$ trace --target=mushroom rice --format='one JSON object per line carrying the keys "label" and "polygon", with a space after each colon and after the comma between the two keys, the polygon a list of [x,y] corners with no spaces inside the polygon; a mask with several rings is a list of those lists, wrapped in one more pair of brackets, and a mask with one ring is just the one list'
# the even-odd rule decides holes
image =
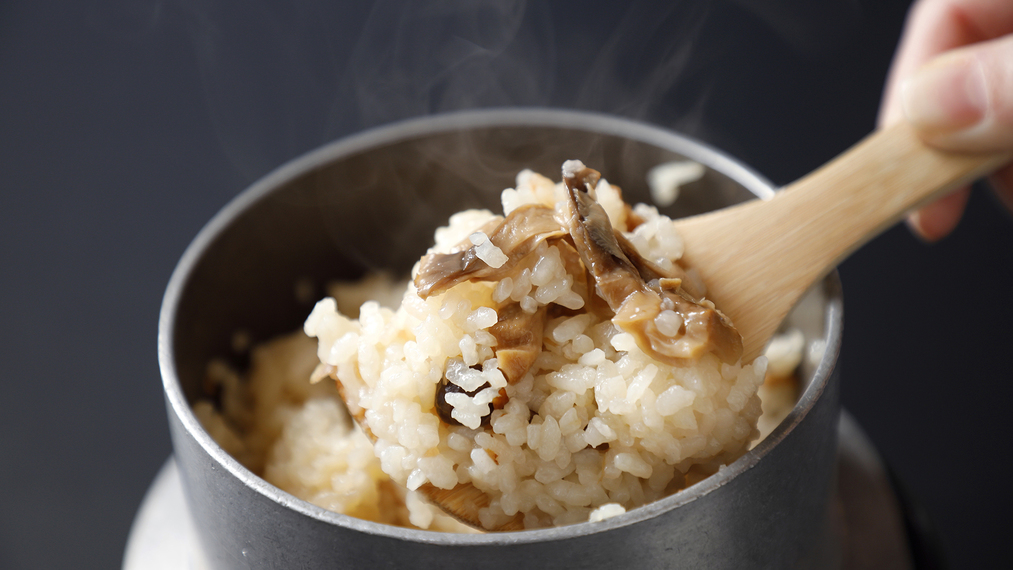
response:
{"label": "mushroom rice", "polygon": [[[503,216],[479,209],[460,212],[436,232],[434,247],[413,269],[410,284],[367,285],[372,292],[402,288],[400,307],[384,307],[375,301],[349,305],[362,288],[345,283],[316,305],[303,328],[316,344],[299,332],[255,348],[246,380],[219,362],[209,369],[209,380],[222,395],[220,411],[208,402],[195,404],[195,413],[223,448],[275,486],[322,507],[379,522],[451,531],[470,531],[423,500],[462,497],[459,516],[489,530],[529,529],[599,520],[669,495],[711,474],[741,455],[757,437],[766,357],[742,365],[738,335],[706,297],[702,283],[678,263],[683,248],[671,220],[649,205],[625,205],[620,190],[574,160],[564,165],[564,184],[529,171],[519,173],[516,187],[502,192]],[[770,386],[782,417],[795,401],[795,384],[781,381]],[[781,343],[779,362],[790,361],[803,349]],[[780,420],[766,416],[767,430]]]}

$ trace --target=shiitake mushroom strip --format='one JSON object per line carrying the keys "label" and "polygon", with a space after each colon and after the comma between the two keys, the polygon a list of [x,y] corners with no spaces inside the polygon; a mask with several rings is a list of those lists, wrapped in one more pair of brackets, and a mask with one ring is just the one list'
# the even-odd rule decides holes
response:
{"label": "shiitake mushroom strip", "polygon": [[546,306],[541,306],[533,313],[524,312],[519,303],[510,303],[498,309],[499,321],[488,330],[498,340],[494,350],[498,363],[498,367],[503,373],[508,383],[513,384],[521,380],[541,352],[544,325],[546,318]]}
{"label": "shiitake mushroom strip", "polygon": [[431,253],[422,258],[419,270],[414,280],[415,285],[421,298],[439,294],[464,281],[497,281],[509,275],[517,264],[547,239],[560,236],[566,233],[554,216],[553,209],[533,204],[520,207],[512,211],[488,237],[491,243],[502,251],[507,257],[507,261],[498,268],[492,267],[478,257],[477,245],[451,254]]}
{"label": "shiitake mushroom strip", "polygon": [[[655,277],[659,271],[644,262],[640,264],[647,275],[642,275],[641,270],[627,255],[616,236],[605,210],[595,199],[594,190],[600,178],[600,173],[577,162],[567,162],[563,168],[563,180],[567,190],[569,210],[568,228],[580,257],[594,280],[597,291],[615,313],[613,321],[620,329],[633,335],[639,347],[652,357],[669,364],[683,365],[711,351],[726,363],[734,363],[741,357],[742,349],[741,337],[724,316],[707,301],[697,301],[681,288],[681,278]],[[677,331],[661,331],[656,320],[665,311],[673,311],[683,322]],[[629,244],[627,250],[635,251]]]}

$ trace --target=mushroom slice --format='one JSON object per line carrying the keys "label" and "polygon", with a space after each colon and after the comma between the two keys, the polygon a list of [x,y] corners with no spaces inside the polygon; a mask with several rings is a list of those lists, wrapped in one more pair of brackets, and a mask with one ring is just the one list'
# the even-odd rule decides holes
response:
{"label": "mushroom slice", "polygon": [[540,353],[542,348],[543,331],[546,318],[546,306],[541,306],[533,313],[524,312],[519,303],[510,303],[498,309],[499,321],[488,330],[498,340],[494,350],[498,363],[498,367],[503,373],[508,383],[513,384],[519,381],[525,375]]}
{"label": "mushroom slice", "polygon": [[503,252],[508,258],[500,267],[492,267],[478,256],[478,245],[452,253],[431,253],[422,258],[418,272],[414,280],[419,296],[423,298],[441,293],[463,281],[495,281],[507,276],[520,261],[535,250],[541,242],[566,233],[555,218],[553,209],[540,205],[533,204],[520,207],[510,213],[489,236],[489,242]]}
{"label": "mushroom slice", "polygon": [[[596,290],[615,313],[614,325],[634,336],[639,347],[651,357],[668,364],[684,365],[711,351],[724,362],[733,363],[740,359],[742,351],[741,337],[724,315],[717,311],[709,301],[695,299],[681,287],[682,279],[663,276],[658,268],[637,255],[638,264],[633,262],[622,247],[604,209],[597,202],[593,193],[601,174],[577,161],[567,161],[563,166],[563,180],[566,185],[570,215],[567,224],[575,246],[596,285]],[[634,253],[634,249],[627,242],[627,249]]]}
{"label": "mushroom slice", "polygon": [[580,161],[567,161],[563,166],[563,180],[567,189],[569,215],[567,226],[578,254],[594,281],[599,294],[615,312],[625,299],[646,285],[636,268],[620,247],[606,212],[597,202],[593,194],[600,177],[600,173],[583,165]]}
{"label": "mushroom slice", "polygon": [[[499,321],[488,329],[497,341],[494,350],[498,366],[509,384],[515,384],[523,378],[541,352],[543,335],[547,311],[545,306],[541,306],[533,314],[523,310],[518,302],[510,302],[498,309]],[[491,385],[487,382],[470,391],[465,390],[449,380],[446,372],[436,390],[436,408],[438,416],[448,425],[462,425],[453,415],[453,407],[447,400],[447,394],[458,392],[472,397]],[[482,425],[488,425],[493,410],[503,408],[507,400],[506,390],[501,388],[499,394],[491,403],[488,414],[482,416]],[[465,365],[459,359],[456,363],[458,370]],[[448,372],[454,364],[454,361],[448,361]]]}
{"label": "mushroom slice", "polygon": [[682,364],[699,358],[710,351],[725,363],[733,364],[738,361],[742,353],[741,337],[722,314],[707,300],[696,301],[682,289],[680,280],[662,280],[674,282],[674,288],[659,287],[658,282],[650,282],[644,290],[635,292],[623,302],[617,310],[612,322],[620,329],[633,335],[641,349],[656,359],[672,364]]}

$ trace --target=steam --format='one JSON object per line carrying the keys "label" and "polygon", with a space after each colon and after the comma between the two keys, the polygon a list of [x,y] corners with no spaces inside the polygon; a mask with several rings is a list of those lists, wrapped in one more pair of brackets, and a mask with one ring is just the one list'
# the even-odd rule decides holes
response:
{"label": "steam", "polygon": [[759,2],[751,0],[732,0],[738,5],[755,16],[772,29],[779,38],[787,44],[797,53],[808,59],[815,59],[834,47],[841,45],[841,39],[855,30],[862,12],[859,0],[847,0],[843,2],[813,2],[809,0],[767,0]]}
{"label": "steam", "polygon": [[553,86],[555,59],[553,30],[541,3],[528,3],[523,0],[452,0],[436,3],[422,3],[381,0],[375,4],[353,53],[329,118],[333,133],[349,132],[402,118],[477,107],[546,105]]}
{"label": "steam", "polygon": [[[239,8],[194,0],[174,0],[186,18],[210,116],[223,150],[236,169],[252,181],[280,164],[326,142],[371,127],[411,117],[478,107],[529,106],[575,108],[621,115],[656,123],[706,139],[718,119],[707,115],[717,89],[746,88],[736,66],[757,27],[765,28],[797,53],[819,55],[852,29],[860,13],[856,0],[827,5],[806,0],[734,0],[723,2],[633,0],[627,3],[533,2],[522,0],[448,0],[441,2],[382,0],[369,3],[316,0],[282,4],[261,0],[246,0]],[[165,13],[161,0],[150,0],[132,17],[141,21]]]}
{"label": "steam", "polygon": [[84,22],[89,29],[102,36],[131,42],[149,36],[160,24],[164,15],[164,0],[109,0],[103,1],[93,0],[86,6]]}
{"label": "steam", "polygon": [[656,116],[661,108],[679,106],[679,116],[674,127],[685,132],[692,132],[699,128],[702,116],[702,103],[707,97],[707,81],[689,81],[695,92],[688,101],[675,102],[673,93],[680,81],[685,82],[696,68],[712,64],[712,56],[699,50],[698,40],[710,10],[710,2],[671,3],[665,4],[639,2],[631,3],[612,32],[602,44],[592,65],[588,68],[580,91],[575,94],[578,107],[609,112],[644,120]]}
{"label": "steam", "polygon": [[[449,0],[442,2],[379,0],[372,4],[332,3],[320,0],[278,7],[264,0],[248,0],[240,13],[196,0],[179,0],[187,18],[210,116],[222,148],[235,169],[252,181],[287,160],[332,139],[396,120],[449,111],[482,107],[527,106],[579,108],[650,120],[663,113],[666,125],[693,132],[699,129],[708,85],[698,79],[710,60],[694,48],[706,16],[708,3],[693,2],[616,4],[586,9],[584,4],[529,2],[522,0]],[[689,84],[684,81],[691,67],[699,77]]]}
{"label": "steam", "polygon": [[[240,10],[228,10],[220,3],[209,3],[198,0],[181,0],[180,4],[186,17],[211,121],[224,152],[237,171],[252,181],[278,165],[328,140],[327,128],[321,120],[336,90],[344,62],[342,57],[352,40],[333,32],[341,27],[330,3],[323,0],[282,5],[264,0],[245,0]],[[357,17],[358,3],[339,3],[350,17]]]}

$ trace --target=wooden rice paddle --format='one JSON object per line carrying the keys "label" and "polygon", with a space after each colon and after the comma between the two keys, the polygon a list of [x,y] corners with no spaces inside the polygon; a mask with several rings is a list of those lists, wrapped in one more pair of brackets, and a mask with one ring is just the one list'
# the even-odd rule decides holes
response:
{"label": "wooden rice paddle", "polygon": [[477,488],[472,483],[462,483],[449,490],[441,489],[428,482],[419,487],[418,491],[422,494],[433,504],[437,506],[447,514],[468,525],[478,529],[498,531],[517,531],[524,530],[523,515],[519,513],[499,527],[491,529],[484,529],[479,520],[478,512],[489,505],[489,499],[485,492]]}
{"label": "wooden rice paddle", "polygon": [[730,319],[743,338],[743,362],[750,362],[761,352],[791,308],[811,285],[826,275],[850,253],[898,221],[904,214],[984,175],[1013,158],[1010,154],[957,154],[933,149],[922,143],[908,124],[904,123],[874,133],[812,173],[786,187],[768,201],[756,200],[675,222],[685,245],[684,262],[699,272],[708,290],[708,296]]}

